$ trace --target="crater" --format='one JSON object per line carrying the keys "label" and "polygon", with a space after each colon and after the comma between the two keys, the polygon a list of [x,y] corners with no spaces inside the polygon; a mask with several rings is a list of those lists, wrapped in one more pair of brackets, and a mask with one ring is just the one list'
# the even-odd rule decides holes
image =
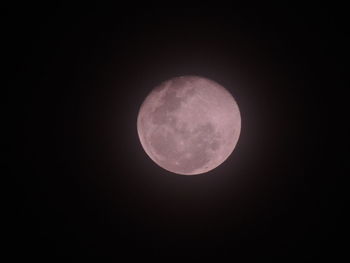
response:
{"label": "crater", "polygon": [[209,139],[215,134],[215,130],[212,124],[208,123],[197,127],[194,132],[195,133],[189,134],[181,134],[187,142],[187,146],[181,154],[181,155],[174,156],[178,163],[177,168],[181,170],[182,173],[189,174],[193,172],[198,169],[203,169],[207,163],[212,159],[208,150],[210,146]]}

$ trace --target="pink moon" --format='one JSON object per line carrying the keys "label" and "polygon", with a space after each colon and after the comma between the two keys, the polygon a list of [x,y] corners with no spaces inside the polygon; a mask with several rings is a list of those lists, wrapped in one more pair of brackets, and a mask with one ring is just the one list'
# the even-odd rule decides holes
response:
{"label": "pink moon", "polygon": [[144,101],[140,108],[137,120],[137,130],[141,144],[145,152],[157,165],[170,172],[183,175],[193,175],[206,173],[221,165],[232,153],[239,139],[241,128],[241,118],[239,108],[234,98],[229,91],[217,83],[209,79],[197,76],[183,76],[173,78],[162,83],[151,91]]}

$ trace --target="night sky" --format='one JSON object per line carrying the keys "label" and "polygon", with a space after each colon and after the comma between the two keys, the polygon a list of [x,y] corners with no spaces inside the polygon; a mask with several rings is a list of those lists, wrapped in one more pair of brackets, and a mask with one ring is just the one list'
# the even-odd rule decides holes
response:
{"label": "night sky", "polygon": [[[161,8],[156,6],[134,7],[88,5],[14,5],[6,9],[4,37],[6,46],[5,57],[8,96],[5,113],[16,138],[11,141],[11,155],[16,159],[10,166],[11,176],[15,181],[15,188],[9,199],[14,215],[10,245],[15,256],[46,262],[77,262],[83,258],[104,260],[158,259],[164,262],[174,258],[199,260],[205,258],[237,260],[243,262],[268,259],[305,261],[324,258],[333,260],[341,256],[346,247],[340,222],[345,208],[345,192],[340,190],[340,179],[345,177],[345,153],[349,146],[342,138],[347,132],[343,126],[348,120],[345,116],[345,82],[346,14],[343,7],[321,5],[297,6],[288,4],[251,6],[242,9],[235,5],[216,7],[204,3],[200,6],[186,7],[171,5]],[[214,80],[228,89],[234,96],[240,108],[242,120],[241,136],[233,153],[222,165],[206,174],[191,176],[176,175],[160,168],[145,153],[138,139],[136,121],[139,107],[152,88],[165,80],[182,75],[198,75]]]}

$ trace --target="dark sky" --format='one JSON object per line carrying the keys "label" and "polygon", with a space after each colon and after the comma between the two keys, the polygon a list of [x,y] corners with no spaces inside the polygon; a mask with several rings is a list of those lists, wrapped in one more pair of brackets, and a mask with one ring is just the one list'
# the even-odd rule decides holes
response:
{"label": "dark sky", "polygon": [[[87,257],[120,260],[128,258],[169,260],[176,257],[198,259],[211,257],[234,260],[273,259],[306,261],[322,258],[335,259],[344,252],[343,229],[340,223],[345,205],[345,194],[340,189],[340,179],[345,176],[345,151],[349,145],[341,138],[345,133],[345,81],[346,15],[343,7],[320,6],[264,5],[241,8],[234,5],[218,7],[203,4],[199,7],[146,7],[98,6],[30,5],[8,6],[4,33],[8,84],[7,118],[16,132],[11,151],[16,158],[10,168],[16,189],[9,198],[14,207],[13,236],[9,242],[16,255],[48,262],[69,262]],[[143,151],[137,135],[136,120],[139,107],[152,88],[167,79],[182,75],[198,75],[212,79],[227,88],[237,100],[242,116],[241,137],[232,156],[218,168],[206,174],[190,177],[172,174],[155,165]]]}

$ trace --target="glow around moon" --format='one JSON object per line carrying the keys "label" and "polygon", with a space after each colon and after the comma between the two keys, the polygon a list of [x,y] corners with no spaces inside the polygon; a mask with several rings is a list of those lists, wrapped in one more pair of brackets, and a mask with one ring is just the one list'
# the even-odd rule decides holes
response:
{"label": "glow around moon", "polygon": [[140,141],[147,155],[159,166],[171,172],[186,175],[193,175],[207,172],[215,168],[225,161],[232,153],[237,143],[241,128],[241,119],[238,106],[232,95],[224,88],[214,81],[199,76],[185,76],[171,79],[159,85],[147,96],[140,109],[137,121],[137,128]]}

